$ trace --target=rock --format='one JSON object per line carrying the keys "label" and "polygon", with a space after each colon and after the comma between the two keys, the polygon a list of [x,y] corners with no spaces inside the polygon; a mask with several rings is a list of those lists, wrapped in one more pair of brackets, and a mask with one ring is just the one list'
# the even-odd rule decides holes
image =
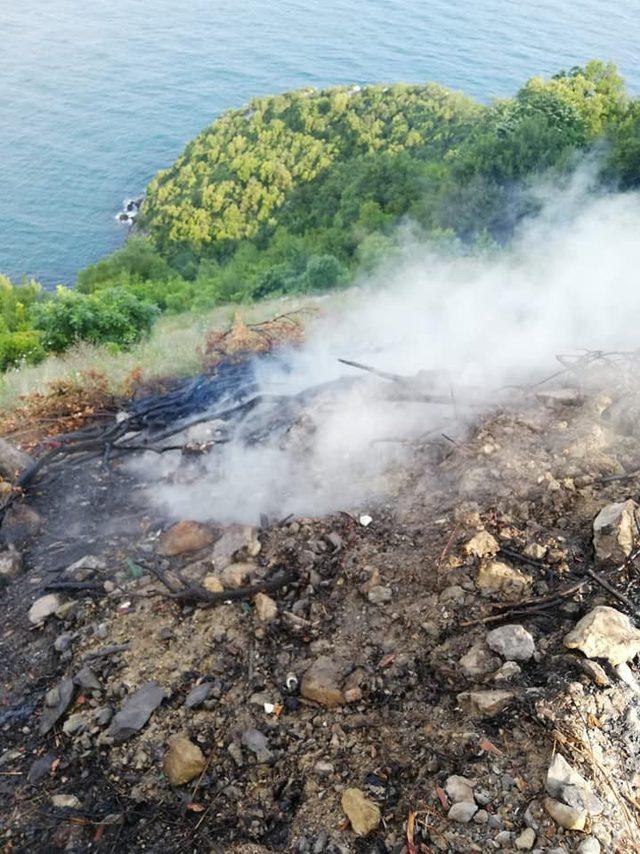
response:
{"label": "rock", "polygon": [[126,699],[121,710],[113,717],[107,734],[116,742],[124,741],[141,729],[147,722],[149,718],[165,697],[165,690],[155,682],[151,681],[146,683],[133,694]]}
{"label": "rock", "polygon": [[273,622],[277,618],[278,612],[278,607],[276,602],[269,596],[263,593],[258,593],[254,598],[254,602],[257,616],[260,621],[267,623]]}
{"label": "rock", "polygon": [[463,674],[470,679],[485,675],[495,670],[500,662],[488,649],[484,644],[476,643],[469,650],[459,661],[459,665]]}
{"label": "rock", "polygon": [[488,690],[486,691],[464,692],[457,695],[458,702],[468,713],[483,716],[491,716],[497,714],[505,709],[511,702],[514,698],[514,693],[501,690]]}
{"label": "rock", "polygon": [[163,761],[163,770],[172,786],[180,786],[192,780],[202,774],[206,766],[206,760],[200,748],[184,736],[179,735],[172,738],[169,742],[169,748],[165,754]]}
{"label": "rock", "polygon": [[243,732],[241,738],[242,744],[256,756],[258,763],[268,763],[274,757],[268,746],[268,738],[261,732],[253,727]]}
{"label": "rock", "polygon": [[616,666],[615,670],[619,678],[638,696],[640,696],[640,683],[633,672],[625,662]]}
{"label": "rock", "polygon": [[31,785],[35,785],[49,773],[53,763],[56,758],[55,754],[49,753],[35,760],[30,767],[27,776],[27,780]]}
{"label": "rock", "polygon": [[603,808],[599,800],[595,795],[590,785],[580,773],[573,769],[560,753],[556,753],[548,769],[545,782],[545,788],[549,795],[564,802],[568,805],[578,809],[583,809],[593,816],[601,813]]}
{"label": "rock", "polygon": [[24,543],[40,531],[42,526],[42,520],[37,512],[25,504],[14,504],[10,506],[5,515],[2,527],[2,536],[5,542],[10,545],[19,545]]}
{"label": "rock", "polygon": [[522,672],[521,667],[513,661],[506,661],[499,670],[497,670],[492,679],[496,682],[505,682],[517,678]]}
{"label": "rock", "polygon": [[6,579],[14,577],[20,573],[22,569],[22,554],[11,546],[9,549],[0,553],[0,576]]}
{"label": "rock", "polygon": [[320,760],[315,763],[314,768],[314,773],[319,777],[324,778],[332,776],[334,772],[334,767],[329,761]]}
{"label": "rock", "polygon": [[202,704],[208,698],[212,691],[214,686],[213,682],[206,682],[196,686],[190,691],[185,700],[185,706],[188,708],[196,708]]}
{"label": "rock", "polygon": [[535,651],[535,644],[532,636],[522,625],[505,625],[489,631],[486,640],[488,647],[508,661],[527,661],[532,657]]}
{"label": "rock", "polygon": [[447,817],[450,820],[462,823],[469,823],[479,809],[474,802],[462,802],[454,803],[449,810]]}
{"label": "rock", "polygon": [[14,477],[33,463],[33,458],[10,443],[4,439],[0,439],[0,476],[13,481]]}
{"label": "rock", "polygon": [[587,813],[583,810],[577,810],[554,799],[547,797],[544,802],[545,809],[554,821],[560,826],[569,830],[583,830],[585,826],[587,818]]}
{"label": "rock", "polygon": [[635,539],[637,535],[637,517],[638,506],[632,499],[625,501],[608,505],[601,509],[593,523],[593,540],[596,557],[601,564],[608,565],[622,565],[633,550]]}
{"label": "rock", "polygon": [[599,687],[605,687],[610,685],[610,680],[602,666],[596,662],[585,659],[579,659],[578,663],[582,671]]}
{"label": "rock", "polygon": [[445,790],[449,800],[453,803],[468,802],[475,803],[473,787],[475,781],[468,780],[467,778],[457,775],[452,775],[445,781]]}
{"label": "rock", "polygon": [[42,625],[48,617],[54,614],[62,606],[62,601],[58,594],[52,593],[41,597],[36,600],[31,607],[28,613],[28,618],[31,623],[35,625]]}
{"label": "rock", "polygon": [[305,698],[319,703],[327,707],[333,707],[344,703],[344,698],[341,687],[344,669],[340,663],[326,656],[320,656],[305,673],[301,683],[301,694]]}
{"label": "rock", "polygon": [[381,585],[377,585],[370,588],[367,593],[367,598],[369,602],[377,605],[381,605],[390,602],[392,598],[392,592],[390,588]]}
{"label": "rock", "polygon": [[214,545],[212,557],[215,568],[218,573],[235,560],[244,560],[257,557],[261,550],[261,544],[257,535],[257,529],[251,526],[231,525],[224,532]]}
{"label": "rock", "polygon": [[51,802],[54,807],[62,809],[81,809],[81,803],[77,796],[70,794],[56,794],[51,797]]}
{"label": "rock", "polygon": [[159,543],[158,552],[163,555],[172,556],[198,550],[210,545],[214,540],[214,534],[207,526],[195,521],[182,521],[173,525],[161,535]]}
{"label": "rock", "polygon": [[629,661],[640,652],[640,631],[634,627],[629,618],[618,610],[607,606],[597,606],[580,620],[573,629],[564,637],[564,646],[570,649],[579,649],[589,658],[605,658],[614,666]]}
{"label": "rock", "polygon": [[248,562],[234,563],[229,565],[221,572],[220,579],[224,588],[230,588],[235,589],[244,586],[252,572],[256,571],[256,565]]}
{"label": "rock", "polygon": [[83,713],[74,713],[67,718],[63,725],[63,732],[67,735],[73,735],[83,731],[88,727],[89,722],[87,714]]}
{"label": "rock", "polygon": [[515,840],[515,847],[519,850],[530,850],[535,843],[536,837],[535,831],[531,828],[526,828]]}
{"label": "rock", "polygon": [[207,574],[203,580],[203,586],[207,591],[216,593],[218,592],[222,592],[224,589],[223,585],[219,577],[213,574]]}
{"label": "rock", "polygon": [[69,678],[65,678],[51,691],[47,695],[45,699],[46,706],[40,719],[39,730],[42,735],[48,733],[64,713],[70,704],[74,693],[74,687],[73,680]]}
{"label": "rock", "polygon": [[481,558],[492,557],[499,551],[499,542],[487,531],[484,530],[479,532],[464,545],[463,550],[467,555]]}
{"label": "rock", "polygon": [[67,633],[63,633],[57,637],[54,642],[54,649],[58,652],[63,652],[69,648],[71,644],[73,639],[72,635]]}
{"label": "rock", "polygon": [[106,564],[104,560],[94,555],[86,555],[66,568],[63,575],[71,576],[78,581],[82,581],[94,577],[97,572],[106,569]]}
{"label": "rock", "polygon": [[488,560],[481,563],[476,579],[476,584],[480,590],[486,593],[500,593],[509,599],[518,599],[526,593],[529,587],[531,579],[518,570],[502,562],[494,560]]}
{"label": "rock", "polygon": [[73,678],[74,683],[79,687],[90,690],[101,690],[101,685],[93,672],[86,664]]}
{"label": "rock", "polygon": [[578,847],[578,854],[600,854],[601,848],[600,842],[593,836],[590,836],[583,840]]}
{"label": "rock", "polygon": [[365,796],[361,790],[356,788],[346,788],[342,794],[341,803],[343,809],[351,824],[353,831],[359,836],[365,837],[379,826],[381,819],[381,815],[379,807]]}

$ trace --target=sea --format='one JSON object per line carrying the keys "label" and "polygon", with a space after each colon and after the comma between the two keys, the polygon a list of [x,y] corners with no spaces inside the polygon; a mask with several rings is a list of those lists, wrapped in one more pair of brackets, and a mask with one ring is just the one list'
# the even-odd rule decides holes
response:
{"label": "sea", "polygon": [[531,75],[548,75],[595,58],[616,61],[632,93],[640,92],[640,2],[633,0],[277,0],[0,0],[0,271],[15,280],[33,276],[49,287],[74,282],[77,271],[120,246],[127,230],[114,219],[126,198],[141,195],[154,172],[171,164],[187,142],[225,109],[240,106],[251,97],[304,86],[435,81],[485,101],[513,94]]}

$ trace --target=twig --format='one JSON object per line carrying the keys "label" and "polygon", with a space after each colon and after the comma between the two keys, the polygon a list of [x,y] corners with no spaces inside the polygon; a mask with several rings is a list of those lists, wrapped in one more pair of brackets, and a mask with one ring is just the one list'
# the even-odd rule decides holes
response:
{"label": "twig", "polygon": [[630,613],[635,613],[637,609],[636,608],[631,601],[608,582],[590,568],[585,568],[583,572],[622,603],[626,606]]}

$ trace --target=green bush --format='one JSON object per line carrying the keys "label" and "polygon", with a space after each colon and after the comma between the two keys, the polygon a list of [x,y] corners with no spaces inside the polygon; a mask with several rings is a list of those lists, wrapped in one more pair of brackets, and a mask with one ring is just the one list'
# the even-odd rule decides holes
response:
{"label": "green bush", "polygon": [[41,334],[33,329],[29,331],[9,332],[0,333],[0,372],[23,364],[37,364],[47,356],[41,340]]}
{"label": "green bush", "polygon": [[57,352],[63,351],[73,344],[81,340],[96,344],[111,342],[127,348],[149,331],[158,310],[154,305],[141,300],[134,294],[122,288],[105,289],[89,295],[59,287],[55,298],[38,307],[34,315],[34,325],[42,334],[42,341],[45,348]]}

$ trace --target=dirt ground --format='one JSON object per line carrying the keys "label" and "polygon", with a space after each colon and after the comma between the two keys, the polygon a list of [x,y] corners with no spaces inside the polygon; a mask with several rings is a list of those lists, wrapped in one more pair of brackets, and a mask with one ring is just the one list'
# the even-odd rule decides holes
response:
{"label": "dirt ground", "polygon": [[[572,388],[559,395],[531,391],[479,419],[462,440],[415,443],[410,466],[393,472],[384,499],[319,519],[292,518],[254,530],[233,529],[232,567],[243,561],[250,583],[274,577],[282,567],[295,573],[295,580],[269,594],[278,611],[261,615],[253,598],[209,604],[172,599],[159,577],[199,584],[222,568],[214,550],[228,532],[211,522],[211,546],[170,556],[159,556],[159,535],[167,523],[147,509],[138,483],[122,464],[68,466],[39,480],[1,530],[23,554],[23,571],[9,579],[0,596],[0,830],[4,851],[295,852],[483,852],[499,850],[640,852],[640,686],[605,661],[592,662],[564,646],[565,635],[596,605],[609,605],[634,618],[640,606],[640,576],[632,558],[620,568],[600,568],[593,559],[593,519],[603,506],[639,496],[640,440],[628,394]],[[564,829],[545,809],[545,775],[556,752],[587,780],[601,803],[581,829]],[[114,715],[148,681],[159,685],[165,696],[140,728],[123,741],[112,738]],[[180,733],[201,749],[205,767],[186,784],[171,786],[162,764],[172,737]],[[487,631],[514,623],[525,628],[535,643],[534,654],[514,665],[486,647]],[[69,705],[46,734],[40,732],[51,690],[87,666],[93,676],[75,685]],[[341,800],[346,788],[359,789],[377,817],[367,835],[357,836],[345,815]],[[73,582],[41,626],[27,616],[33,602],[62,580]],[[451,777],[465,777],[474,793],[467,821],[453,820]],[[331,676],[313,697],[307,683],[319,658]],[[479,711],[474,692],[503,692],[495,708]],[[497,543],[483,558],[470,543],[481,532]],[[184,704],[192,689],[206,684],[201,704]],[[474,648],[480,665],[473,670],[465,657]],[[67,572],[68,567],[88,555],[98,558]]]}

